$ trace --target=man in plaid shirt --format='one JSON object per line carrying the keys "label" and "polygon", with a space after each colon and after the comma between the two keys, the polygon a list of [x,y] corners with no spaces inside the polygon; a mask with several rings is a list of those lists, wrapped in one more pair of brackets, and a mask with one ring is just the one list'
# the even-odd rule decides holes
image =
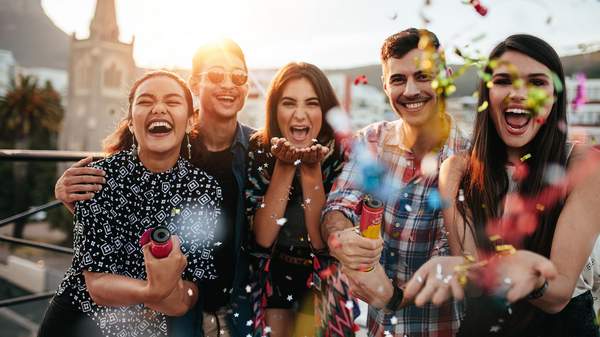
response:
{"label": "man in plaid shirt", "polygon": [[[463,136],[450,116],[444,111],[442,99],[433,89],[434,71],[422,68],[427,50],[419,49],[419,42],[423,36],[437,53],[440,46],[436,36],[428,31],[411,28],[388,37],[382,47],[381,54],[383,87],[393,109],[401,118],[395,121],[374,123],[359,131],[355,139],[386,169],[387,181],[391,180],[395,184],[385,184],[387,192],[379,196],[384,203],[382,239],[363,238],[352,228],[360,219],[355,210],[365,197],[365,160],[356,160],[358,153],[353,153],[331,190],[323,213],[322,234],[326,238],[331,252],[341,263],[355,295],[369,303],[368,322],[369,336],[453,336],[458,329],[460,314],[457,303],[450,302],[438,307],[428,304],[418,307],[402,297],[402,287],[427,260],[436,255],[450,255],[442,219],[441,204],[437,190],[437,169],[443,160],[454,153],[468,148],[468,140]],[[371,267],[375,268],[368,272],[363,271]],[[429,69],[438,69],[435,64]]]}

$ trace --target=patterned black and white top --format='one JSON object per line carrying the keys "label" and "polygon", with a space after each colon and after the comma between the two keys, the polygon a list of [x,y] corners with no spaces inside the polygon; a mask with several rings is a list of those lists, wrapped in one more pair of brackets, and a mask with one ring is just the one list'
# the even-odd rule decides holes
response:
{"label": "patterned black and white top", "polygon": [[90,298],[82,272],[86,270],[94,272],[118,274],[137,279],[146,279],[143,254],[138,241],[145,229],[161,225],[167,227],[181,239],[181,251],[187,256],[187,266],[182,276],[186,280],[195,282],[216,277],[213,256],[213,247],[219,244],[214,238],[216,228],[221,217],[222,191],[216,180],[180,157],[174,167],[166,172],[154,173],[146,169],[138,159],[132,156],[130,151],[123,151],[91,165],[106,171],[106,184],[91,200],[77,203],[75,211],[74,242],[74,255],[72,263],[57,291],[57,297],[68,298],[73,308],[79,310],[96,322],[105,336],[167,336],[166,318],[161,314],[140,304],[128,307],[105,307],[96,305]]}

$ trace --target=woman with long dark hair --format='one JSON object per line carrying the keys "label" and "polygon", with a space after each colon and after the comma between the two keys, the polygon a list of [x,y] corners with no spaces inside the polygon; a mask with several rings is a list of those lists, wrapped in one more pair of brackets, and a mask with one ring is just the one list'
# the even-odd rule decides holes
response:
{"label": "woman with long dark hair", "polygon": [[[492,50],[486,71],[491,77],[491,82],[481,81],[479,92],[480,111],[475,122],[472,146],[469,155],[449,158],[440,168],[440,192],[450,202],[444,213],[445,226],[449,232],[449,242],[454,255],[467,254],[481,261],[491,256],[486,262],[452,262],[436,268],[457,271],[462,267],[480,265],[479,272],[469,274],[469,287],[479,289],[478,296],[467,296],[465,317],[458,335],[465,336],[499,335],[508,336],[598,336],[598,328],[593,324],[594,316],[590,291],[571,298],[575,286],[600,230],[600,200],[597,192],[600,188],[600,176],[596,169],[598,154],[583,146],[567,143],[566,122],[566,97],[564,75],[560,59],[552,47],[544,41],[531,35],[511,35]],[[461,296],[460,292],[440,283],[419,300],[426,301],[436,297],[437,302],[451,293]],[[417,273],[418,277],[429,275],[440,262],[432,261],[427,267]],[[549,268],[543,256],[550,260],[558,273],[546,272]]]}

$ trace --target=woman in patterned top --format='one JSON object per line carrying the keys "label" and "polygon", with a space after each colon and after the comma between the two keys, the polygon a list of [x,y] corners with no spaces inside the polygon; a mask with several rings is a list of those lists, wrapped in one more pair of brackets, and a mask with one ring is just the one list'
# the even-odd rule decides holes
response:
{"label": "woman in patterned top", "polygon": [[247,194],[250,206],[248,211],[257,247],[271,256],[269,269],[273,293],[266,299],[266,325],[271,327],[271,336],[291,336],[295,318],[294,313],[305,299],[302,313],[312,313],[312,302],[307,282],[313,271],[311,252],[316,252],[326,248],[319,229],[321,210],[334,179],[340,172],[342,164],[340,147],[336,143],[332,128],[327,122],[325,116],[329,110],[340,105],[327,78],[319,68],[309,63],[289,63],[278,71],[271,83],[266,100],[266,117],[265,128],[254,135],[250,143],[248,171],[249,183]]}
{"label": "woman in patterned top", "polygon": [[[189,133],[192,128],[193,107],[191,95],[184,81],[176,74],[164,71],[157,71],[146,74],[135,82],[129,94],[129,111],[117,129],[105,142],[105,150],[110,156],[91,165],[106,171],[106,186],[90,200],[76,204],[74,223],[74,254],[73,261],[48,309],[38,336],[167,336],[168,330],[165,315],[174,316],[183,314],[194,305],[198,297],[197,281],[215,277],[212,252],[214,232],[220,215],[221,189],[213,178],[190,164],[181,156],[189,157]],[[173,249],[167,257],[161,259],[153,257],[148,244],[140,248],[139,241],[145,229],[165,226],[174,234],[172,238]]]}

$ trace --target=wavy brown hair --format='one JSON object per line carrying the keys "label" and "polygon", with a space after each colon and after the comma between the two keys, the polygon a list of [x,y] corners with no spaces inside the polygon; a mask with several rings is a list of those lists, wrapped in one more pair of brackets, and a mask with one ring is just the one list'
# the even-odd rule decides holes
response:
{"label": "wavy brown hair", "polygon": [[327,121],[326,116],[331,109],[339,106],[339,102],[331,85],[325,74],[316,66],[312,64],[303,62],[291,62],[284,66],[277,72],[270,85],[266,95],[266,111],[265,126],[262,130],[258,131],[254,137],[260,137],[262,144],[270,144],[271,137],[281,137],[282,133],[277,122],[277,106],[281,98],[285,87],[289,81],[302,78],[307,79],[311,84],[318,98],[322,114],[322,126],[317,137],[319,143],[324,144],[334,138],[334,132],[332,127]]}
{"label": "wavy brown hair", "polygon": [[[185,81],[178,74],[164,70],[157,70],[146,73],[135,81],[130,90],[128,97],[128,106],[127,115],[118,122],[116,130],[114,131],[103,140],[103,149],[108,155],[130,148],[133,143],[133,136],[128,127],[132,119],[132,106],[136,91],[141,84],[147,80],[161,76],[167,77],[176,81],[183,91],[188,108],[188,116],[194,116],[192,97],[191,93]],[[185,154],[187,150],[182,141],[180,154]],[[190,136],[195,137],[196,135],[193,131]]]}

